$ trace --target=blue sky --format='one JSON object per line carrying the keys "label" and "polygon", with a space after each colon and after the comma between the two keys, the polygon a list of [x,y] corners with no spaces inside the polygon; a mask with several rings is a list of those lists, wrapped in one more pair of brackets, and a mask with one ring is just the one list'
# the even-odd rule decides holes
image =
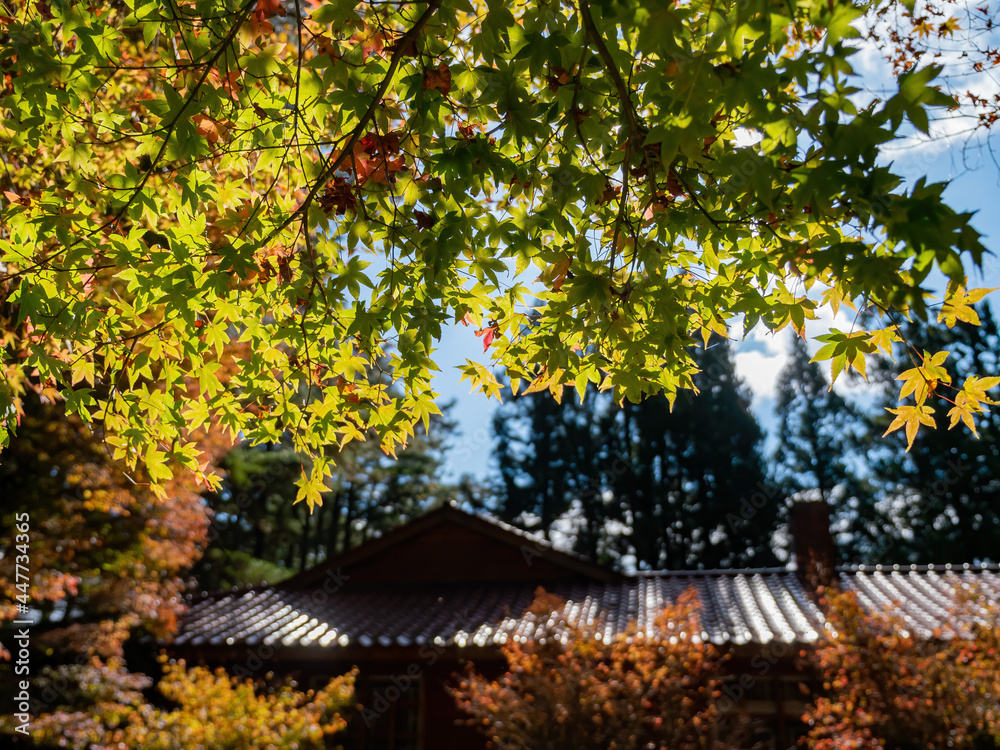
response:
{"label": "blue sky", "polygon": [[[906,187],[925,175],[930,181],[950,183],[945,195],[956,210],[975,211],[974,225],[984,236],[984,243],[993,254],[986,259],[982,272],[970,274],[969,287],[1000,287],[1000,168],[991,153],[989,140],[981,136],[973,139],[963,132],[969,120],[943,112],[932,124],[930,137],[914,135],[892,146],[886,153],[887,159],[906,180]],[[454,400],[457,404],[451,415],[457,421],[460,433],[454,440],[446,471],[453,478],[465,472],[484,479],[493,469],[490,423],[496,404],[480,394],[470,394],[467,383],[459,384],[458,366],[467,358],[490,364],[473,329],[458,326],[444,334],[437,360],[442,370],[434,384],[443,401]],[[789,331],[774,335],[757,328],[745,340],[734,342],[737,370],[754,395],[753,409],[766,429],[774,424],[774,382],[785,360]],[[888,81],[886,68],[878,51],[867,45],[853,57],[855,68],[866,88],[859,96],[862,101],[883,91]],[[966,83],[986,96],[997,93],[1000,87],[988,74],[977,82]],[[827,311],[808,332],[811,337],[822,334],[834,322]],[[999,291],[990,297],[995,300]]]}

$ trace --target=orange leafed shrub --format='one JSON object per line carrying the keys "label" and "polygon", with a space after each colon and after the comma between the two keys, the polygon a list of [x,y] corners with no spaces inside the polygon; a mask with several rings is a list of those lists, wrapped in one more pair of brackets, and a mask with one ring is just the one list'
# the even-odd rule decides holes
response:
{"label": "orange leafed shrub", "polygon": [[645,633],[632,622],[625,632],[602,638],[602,624],[587,625],[570,622],[562,601],[540,590],[527,616],[534,621],[534,631],[523,640],[508,639],[502,648],[508,669],[499,679],[490,680],[471,668],[452,693],[461,709],[470,715],[469,723],[482,729],[493,748],[534,750],[558,748],[689,750],[711,747],[724,735],[723,747],[737,747],[735,732],[723,731],[716,702],[724,672],[725,657],[700,637],[697,595],[690,589],[658,616],[654,631]]}
{"label": "orange leafed shrub", "polygon": [[956,606],[948,628],[929,633],[913,633],[913,626],[899,616],[866,612],[855,593],[821,588],[821,600],[830,626],[815,650],[803,653],[809,666],[819,671],[823,690],[809,705],[803,719],[811,727],[804,741],[810,750],[922,750],[926,748],[977,748],[1000,744],[1000,604],[980,596],[970,596]]}

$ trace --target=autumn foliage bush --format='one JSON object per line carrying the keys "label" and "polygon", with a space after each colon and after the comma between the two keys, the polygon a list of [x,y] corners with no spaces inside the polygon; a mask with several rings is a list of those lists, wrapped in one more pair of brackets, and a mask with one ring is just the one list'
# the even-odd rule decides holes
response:
{"label": "autumn foliage bush", "polygon": [[165,710],[146,701],[140,689],[148,686],[142,675],[127,675],[130,681],[114,683],[113,676],[78,686],[91,702],[89,709],[70,712],[55,711],[32,723],[32,740],[36,745],[66,747],[75,750],[190,750],[197,747],[215,750],[319,750],[325,747],[324,740],[347,726],[341,712],[352,703],[355,672],[336,678],[319,692],[302,692],[287,684],[267,690],[252,681],[232,678],[222,669],[211,671],[203,667],[187,667],[183,660],[165,665],[164,674],[158,686],[161,696],[175,707]]}
{"label": "autumn foliage bush", "polygon": [[[660,750],[689,750],[712,747],[720,733],[721,716],[716,703],[724,673],[725,656],[700,638],[697,595],[690,589],[662,611],[652,631],[644,631],[633,622],[624,632],[602,638],[602,626],[571,622],[562,601],[541,591],[526,615],[534,630],[524,638],[509,637],[502,649],[508,668],[497,680],[492,680],[470,668],[452,693],[460,708],[471,717],[468,722],[484,731],[492,748],[535,750],[653,748]],[[727,733],[727,747],[735,746],[735,738]]]}
{"label": "autumn foliage bush", "polygon": [[807,667],[818,671],[823,688],[808,706],[803,719],[810,727],[804,742],[810,750],[922,750],[926,748],[980,748],[1000,745],[1000,605],[994,600],[970,593],[957,603],[947,626],[931,633],[917,632],[900,615],[866,611],[854,592],[828,588],[819,590],[829,626],[815,649],[803,652]]}

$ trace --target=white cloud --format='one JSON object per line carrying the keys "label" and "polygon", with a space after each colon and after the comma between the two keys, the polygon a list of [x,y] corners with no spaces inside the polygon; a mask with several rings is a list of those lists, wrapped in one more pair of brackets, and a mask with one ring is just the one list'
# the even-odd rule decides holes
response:
{"label": "white cloud", "polygon": [[746,384],[753,391],[755,398],[766,397],[773,397],[776,392],[776,383],[778,375],[787,360],[787,354],[764,354],[758,351],[737,352],[735,356],[736,371]]}
{"label": "white cloud", "polygon": [[[991,31],[984,31],[982,18],[976,7],[982,4],[980,0],[957,0],[941,10],[960,19],[962,27],[954,36],[927,40],[928,53],[921,61],[920,68],[932,63],[943,68],[943,72],[933,83],[944,91],[959,96],[959,106],[956,111],[934,106],[927,111],[930,118],[929,134],[924,134],[905,124],[901,131],[902,139],[883,147],[883,155],[889,159],[899,158],[907,162],[907,173],[923,174],[930,170],[935,159],[971,139],[973,145],[983,145],[982,134],[973,133],[979,115],[964,93],[969,92],[990,101],[1000,92],[1000,82],[989,65],[977,73],[973,68],[974,61],[987,58],[981,50],[995,47],[1000,37],[1000,25]],[[883,47],[889,43],[888,33],[896,18],[890,14],[874,22],[871,15],[856,25],[863,37],[852,42],[857,51],[850,59],[861,90],[850,96],[860,111],[875,99],[885,100],[896,92],[897,85]],[[881,43],[867,37],[869,28],[873,28],[881,39]],[[975,16],[978,20],[969,29],[967,21]],[[939,22],[946,17],[930,15]],[[918,16],[924,11],[922,7],[917,10]]]}
{"label": "white cloud", "polygon": [[[759,405],[761,399],[773,399],[776,395],[776,385],[779,373],[788,360],[789,337],[794,334],[788,327],[775,335],[762,326],[757,326],[744,340],[734,342],[734,357],[737,373],[753,393],[755,405]],[[842,331],[849,331],[857,327],[854,311],[841,307],[836,316],[828,306],[817,309],[817,319],[806,323],[809,351],[814,354],[823,344],[813,339],[836,328]],[[853,383],[849,386],[847,378],[840,378],[836,385],[837,391],[843,393],[865,391],[865,385]],[[822,366],[824,374],[829,378],[829,366]],[[733,329],[733,336],[741,329],[738,323]]]}

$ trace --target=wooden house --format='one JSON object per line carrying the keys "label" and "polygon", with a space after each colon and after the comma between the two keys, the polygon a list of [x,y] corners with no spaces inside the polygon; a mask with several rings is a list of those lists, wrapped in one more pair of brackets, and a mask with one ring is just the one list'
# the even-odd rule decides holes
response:
{"label": "wooden house", "polygon": [[[361,750],[482,750],[485,738],[464,724],[446,688],[470,659],[482,673],[499,673],[503,666],[498,645],[531,627],[522,616],[540,586],[564,599],[570,619],[598,622],[610,632],[624,629],[629,620],[650,624],[663,605],[693,586],[701,603],[702,636],[731,652],[732,678],[724,687],[722,700],[758,718],[765,746],[790,748],[803,730],[799,720],[804,707],[797,653],[817,639],[825,621],[806,579],[796,570],[781,568],[649,572],[627,575],[608,570],[499,522],[445,506],[366,544],[277,585],[202,596],[193,601],[169,650],[190,661],[225,665],[236,675],[294,674],[302,687],[315,687],[356,665],[361,669],[357,688],[362,710],[353,719],[349,737],[337,736],[346,747]],[[840,567],[833,574],[872,607],[893,603],[916,630],[935,628],[946,616],[956,591],[972,576],[1000,595],[1000,574],[995,566],[945,566]],[[792,528],[799,571],[808,558],[829,565],[834,556],[828,514],[824,503],[803,503],[793,507]]]}

